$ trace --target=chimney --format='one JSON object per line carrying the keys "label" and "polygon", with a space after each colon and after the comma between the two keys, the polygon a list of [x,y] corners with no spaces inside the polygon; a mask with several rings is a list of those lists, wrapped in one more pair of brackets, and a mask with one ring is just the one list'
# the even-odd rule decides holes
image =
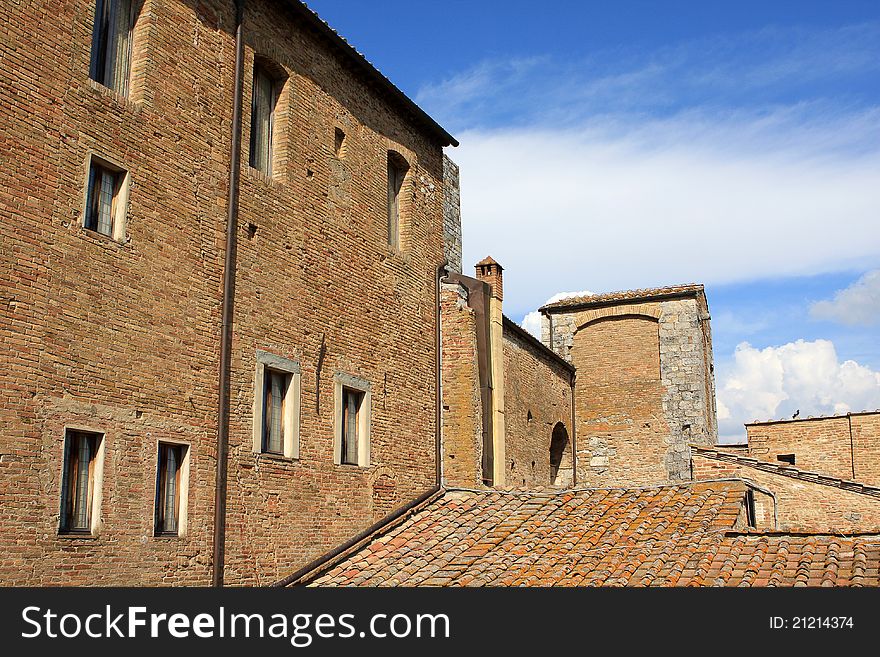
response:
{"label": "chimney", "polygon": [[502,275],[503,267],[494,260],[491,256],[488,256],[476,264],[476,278],[481,281],[488,283],[491,290],[491,295],[500,301],[503,299],[503,284]]}

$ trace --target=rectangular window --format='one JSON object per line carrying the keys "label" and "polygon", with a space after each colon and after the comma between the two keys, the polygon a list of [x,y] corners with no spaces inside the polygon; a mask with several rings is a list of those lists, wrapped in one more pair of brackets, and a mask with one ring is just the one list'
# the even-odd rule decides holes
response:
{"label": "rectangular window", "polygon": [[343,387],[342,407],[342,417],[341,426],[342,430],[341,443],[342,447],[341,464],[358,465],[359,461],[358,451],[359,445],[359,434],[360,414],[364,393],[361,391]]}
{"label": "rectangular window", "polygon": [[62,482],[60,525],[60,533],[92,533],[92,514],[94,505],[96,472],[96,459],[101,435],[78,431],[69,431],[65,437],[64,460]]}
{"label": "rectangular window", "polygon": [[291,377],[288,373],[265,368],[264,373],[263,427],[262,452],[284,455],[285,435],[285,419],[287,412],[286,406]]}
{"label": "rectangular window", "polygon": [[183,467],[187,446],[179,444],[159,443],[155,507],[155,535],[179,535],[181,527],[181,500],[183,496],[183,488],[186,483],[183,476]]}
{"label": "rectangular window", "polygon": [[96,0],[95,17],[91,52],[90,77],[97,82],[123,95],[127,94],[131,52],[132,14],[132,0]]}
{"label": "rectangular window", "polygon": [[785,463],[794,466],[795,464],[795,454],[778,454],[777,457],[777,461]]}
{"label": "rectangular window", "polygon": [[388,244],[395,248],[399,248],[400,238],[400,194],[408,167],[404,158],[397,153],[389,152],[387,166],[387,180],[388,192],[387,205],[388,227]]}
{"label": "rectangular window", "polygon": [[89,176],[86,197],[86,210],[83,224],[85,228],[95,231],[101,234],[113,237],[116,229],[116,219],[120,202],[122,183],[125,173],[119,170],[114,170],[97,162],[92,159],[89,169]]}
{"label": "rectangular window", "polygon": [[272,150],[273,128],[275,110],[278,98],[276,81],[265,68],[255,64],[253,78],[250,148],[250,166],[268,175],[272,176]]}

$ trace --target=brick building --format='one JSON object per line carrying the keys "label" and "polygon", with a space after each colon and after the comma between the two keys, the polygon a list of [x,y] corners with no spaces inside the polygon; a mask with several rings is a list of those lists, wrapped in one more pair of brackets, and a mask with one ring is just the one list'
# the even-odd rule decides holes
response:
{"label": "brick building", "polygon": [[503,267],[490,256],[476,264],[476,278],[452,271],[443,280],[442,297],[443,465],[444,482],[449,485],[465,486],[566,487],[574,484],[572,418],[574,368],[503,314]]}
{"label": "brick building", "polygon": [[746,424],[748,457],[789,465],[835,477],[854,480],[880,486],[880,411],[864,411],[832,416],[798,418],[785,420],[757,421]]}
{"label": "brick building", "polygon": [[[544,340],[537,341],[502,314],[503,268],[490,257],[477,264],[476,277],[462,275],[458,169],[441,151],[456,141],[304,5],[294,0],[35,0],[2,4],[0,54],[0,354],[0,585],[178,585],[295,583],[713,584],[724,583],[876,583],[880,560],[874,536],[839,540],[834,536],[755,537],[754,481],[677,483],[690,478],[691,450],[708,460],[716,432],[708,309],[701,285],[592,296],[545,306]],[[366,549],[383,557],[352,582],[330,568]],[[802,553],[810,573],[776,571]],[[393,530],[411,557],[380,547]],[[812,520],[842,527],[837,508]],[[738,462],[725,477],[758,479]],[[839,569],[833,562],[841,551],[851,556]],[[844,512],[872,515],[854,502]],[[460,541],[462,549],[426,549]],[[570,555],[550,548],[571,544]]]}
{"label": "brick building", "polygon": [[208,584],[222,576],[231,585],[269,582],[337,545],[436,484],[436,278],[443,261],[444,147],[456,141],[301,3],[287,0],[78,0],[3,3],[0,49],[0,255],[2,267],[0,410],[0,580],[5,584]]}
{"label": "brick building", "polygon": [[583,485],[651,484],[690,480],[690,444],[713,445],[717,439],[711,334],[707,301],[702,285],[686,285],[570,298],[542,306],[542,342],[577,369],[576,393],[577,479]]}

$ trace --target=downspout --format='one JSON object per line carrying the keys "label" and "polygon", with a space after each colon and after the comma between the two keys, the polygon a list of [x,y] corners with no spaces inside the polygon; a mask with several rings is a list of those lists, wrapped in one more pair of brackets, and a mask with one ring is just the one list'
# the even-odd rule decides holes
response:
{"label": "downspout", "polygon": [[575,400],[576,370],[571,373],[570,379],[571,395],[571,437],[572,459],[572,487],[575,487],[577,483],[577,455],[576,442],[577,434],[576,423]]}
{"label": "downspout", "polygon": [[847,415],[849,429],[849,433],[851,450],[851,454],[852,476],[853,481],[856,481],[856,472],[854,450],[854,443],[852,426],[852,422],[851,420],[852,414],[848,412]]}
{"label": "downspout", "polygon": [[239,183],[241,144],[241,124],[243,81],[243,65],[244,53],[242,27],[245,0],[235,0],[235,69],[230,162],[227,205],[226,244],[224,264],[220,358],[217,451],[215,489],[212,587],[223,587],[225,556],[225,532],[229,429],[229,397],[232,330],[236,263]]}
{"label": "downspout", "polygon": [[438,266],[435,278],[435,407],[435,461],[436,485],[439,489],[443,484],[442,459],[441,451],[442,447],[442,360],[441,351],[442,347],[441,318],[441,281],[447,274],[448,259],[444,259],[443,263]]}

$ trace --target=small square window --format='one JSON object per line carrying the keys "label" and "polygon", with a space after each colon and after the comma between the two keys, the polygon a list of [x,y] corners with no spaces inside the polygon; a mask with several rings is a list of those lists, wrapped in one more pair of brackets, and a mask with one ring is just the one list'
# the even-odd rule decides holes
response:
{"label": "small square window", "polygon": [[253,75],[250,150],[249,166],[270,176],[273,175],[272,167],[273,153],[273,139],[275,112],[278,99],[278,82],[265,67],[255,63]]}
{"label": "small square window", "polygon": [[185,506],[183,502],[186,498],[187,482],[188,477],[185,465],[188,449],[187,445],[159,442],[155,505],[155,536],[179,535],[183,533],[185,514]]}
{"label": "small square window", "polygon": [[123,95],[127,94],[130,67],[133,18],[132,0],[96,0],[96,4],[89,76],[98,83]]}
{"label": "small square window", "polygon": [[100,434],[78,431],[68,431],[65,437],[59,532],[67,534],[91,534],[96,514],[97,502],[100,492],[96,483],[100,478],[98,472],[98,452],[102,439]]}

